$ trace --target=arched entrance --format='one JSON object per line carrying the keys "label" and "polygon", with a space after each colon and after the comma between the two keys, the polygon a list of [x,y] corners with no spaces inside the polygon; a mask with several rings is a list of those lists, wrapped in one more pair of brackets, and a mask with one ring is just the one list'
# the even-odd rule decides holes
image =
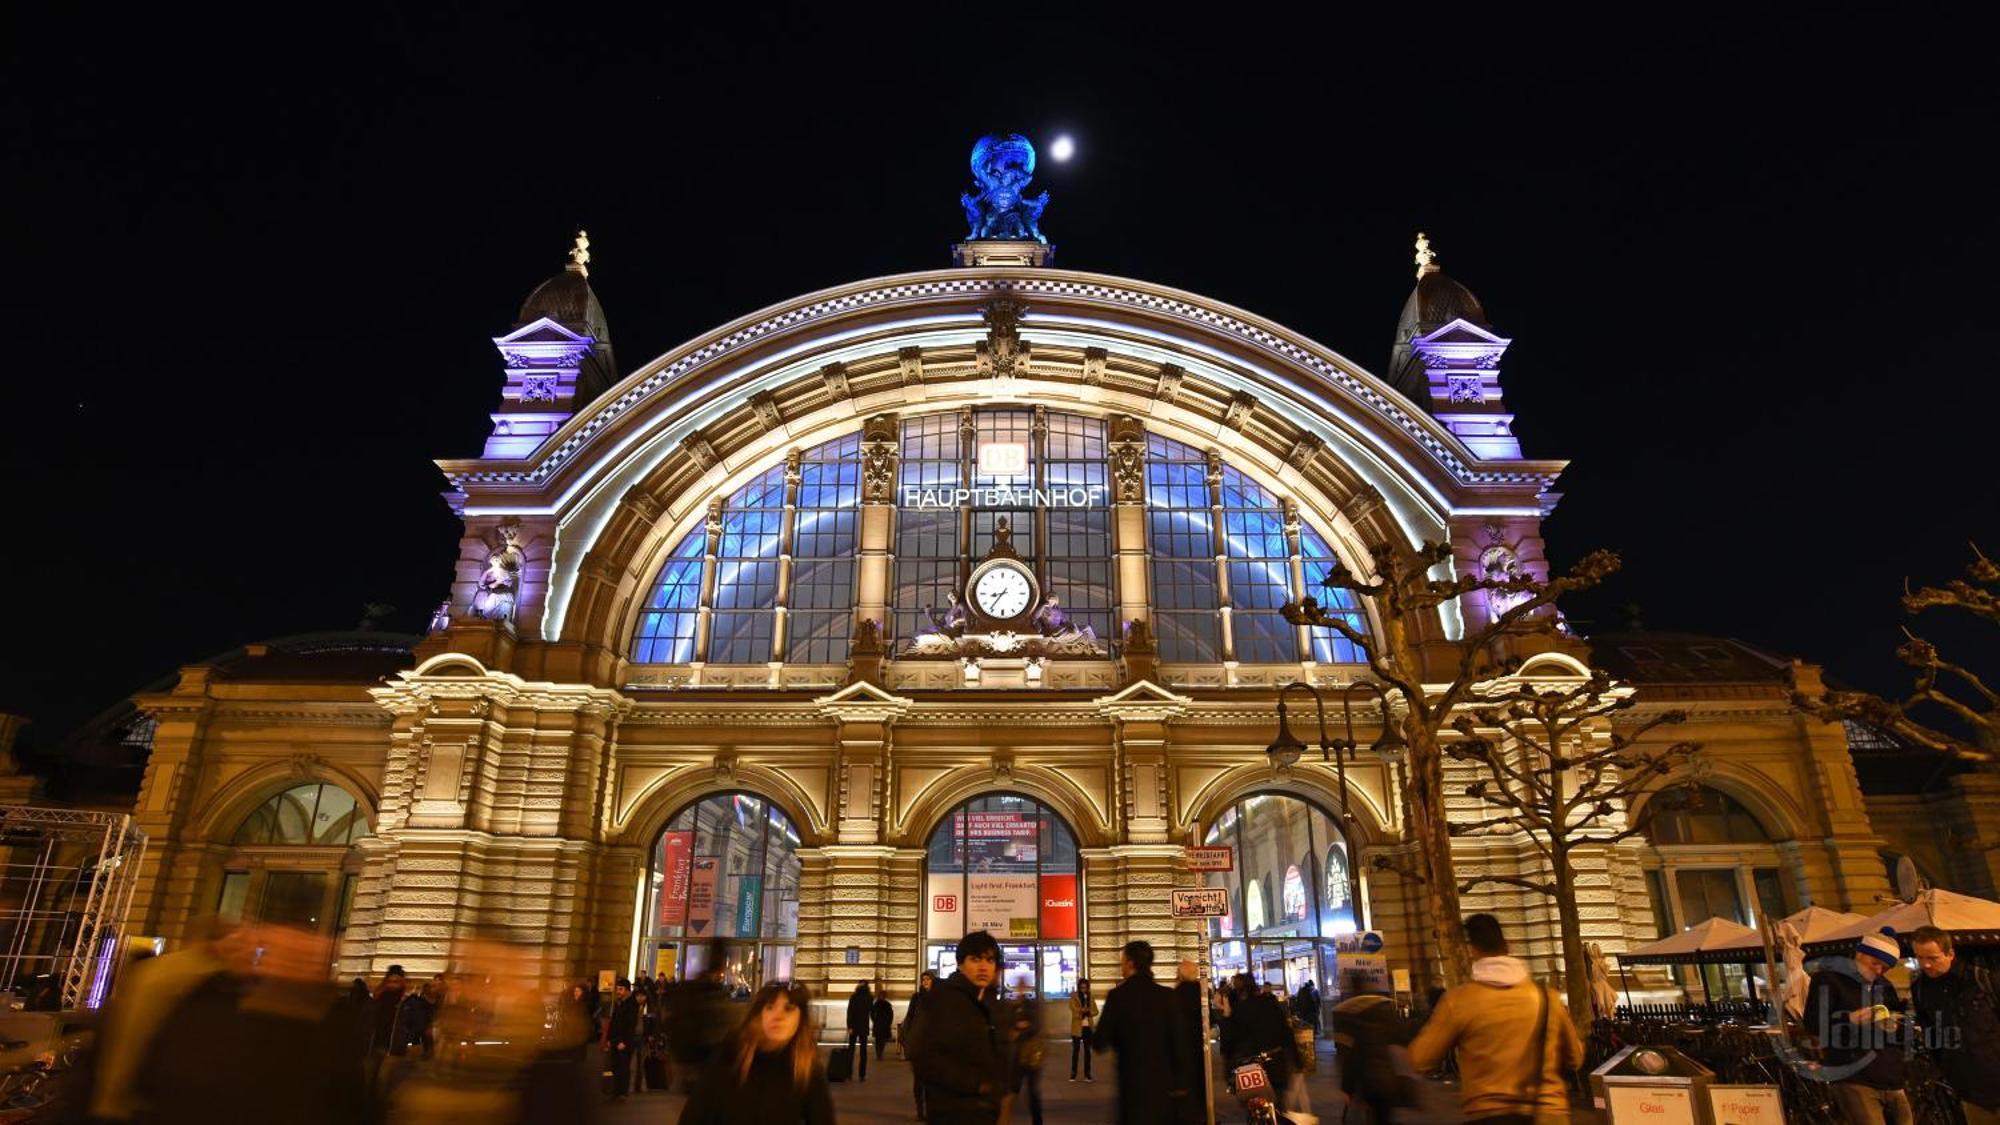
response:
{"label": "arched entrance", "polygon": [[1290,794],[1261,792],[1248,794],[1225,806],[1206,831],[1204,844],[1233,848],[1234,865],[1230,871],[1206,873],[1206,886],[1227,888],[1231,914],[1209,920],[1211,962],[1217,975],[1247,972],[1292,994],[1310,980],[1329,997],[1337,980],[1337,940],[1360,929],[1364,915],[1357,912],[1358,884],[1352,864],[1351,842],[1335,818],[1312,802]]}
{"label": "arched entrance", "polygon": [[726,982],[750,988],[793,977],[801,869],[798,828],[777,804],[753,792],[711,794],[686,806],[670,818],[651,848],[641,919],[641,969],[667,979],[685,979],[702,973],[718,955]]}
{"label": "arched entrance", "polygon": [[1082,965],[1081,872],[1075,833],[1053,809],[1033,798],[1012,794],[989,794],[967,800],[947,813],[933,831],[926,846],[925,966],[947,976],[955,970],[954,947],[965,933],[980,929],[993,933],[1002,947],[1002,981],[1042,997],[1067,997],[1073,990]]}

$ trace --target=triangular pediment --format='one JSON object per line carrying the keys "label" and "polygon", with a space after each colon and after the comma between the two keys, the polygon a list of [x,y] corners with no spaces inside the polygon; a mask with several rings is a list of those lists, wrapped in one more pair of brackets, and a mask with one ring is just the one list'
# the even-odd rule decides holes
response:
{"label": "triangular pediment", "polygon": [[1502,337],[1463,318],[1456,318],[1430,333],[1412,338],[1412,344],[1427,343],[1451,344],[1455,343],[1488,345],[1504,347],[1511,343],[1511,339]]}
{"label": "triangular pediment", "polygon": [[506,335],[493,338],[494,345],[502,347],[512,344],[537,343],[574,344],[589,344],[595,342],[592,336],[572,332],[551,318],[543,317],[518,327]]}
{"label": "triangular pediment", "polygon": [[895,695],[868,681],[861,680],[815,700],[815,704],[821,708],[862,705],[871,705],[901,708],[906,708],[913,703],[910,699]]}
{"label": "triangular pediment", "polygon": [[1142,679],[1109,696],[1099,698],[1095,702],[1099,707],[1123,705],[1166,704],[1183,706],[1194,702],[1188,697],[1180,696],[1149,680]]}

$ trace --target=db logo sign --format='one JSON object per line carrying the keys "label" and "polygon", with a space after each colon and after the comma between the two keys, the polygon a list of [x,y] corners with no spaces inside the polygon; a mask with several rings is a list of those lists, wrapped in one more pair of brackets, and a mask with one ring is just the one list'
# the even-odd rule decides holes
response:
{"label": "db logo sign", "polygon": [[1237,1069],[1233,1075],[1236,1092],[1241,1093],[1268,1089],[1268,1081],[1266,1073],[1261,1065],[1249,1065]]}
{"label": "db logo sign", "polygon": [[933,912],[944,913],[956,912],[957,908],[957,895],[936,895],[933,899]]}

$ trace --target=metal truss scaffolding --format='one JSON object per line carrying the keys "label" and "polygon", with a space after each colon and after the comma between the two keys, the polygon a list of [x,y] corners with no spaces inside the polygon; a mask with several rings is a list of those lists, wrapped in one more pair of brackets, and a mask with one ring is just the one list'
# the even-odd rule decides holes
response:
{"label": "metal truss scaffolding", "polygon": [[45,977],[58,984],[63,1009],[100,1005],[119,956],[126,914],[130,905],[147,839],[129,815],[55,808],[0,806],[0,849],[4,849],[4,865],[0,871],[0,995]]}

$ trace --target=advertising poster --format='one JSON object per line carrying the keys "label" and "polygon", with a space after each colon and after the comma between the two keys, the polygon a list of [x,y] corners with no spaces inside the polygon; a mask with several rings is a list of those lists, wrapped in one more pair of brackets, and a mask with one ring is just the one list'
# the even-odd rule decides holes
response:
{"label": "advertising poster", "polygon": [[964,878],[958,874],[933,874],[927,879],[927,918],[925,932],[928,940],[955,942],[966,933],[963,898]]}
{"label": "advertising poster", "polygon": [[687,926],[690,934],[697,937],[712,936],[715,931],[715,896],[719,871],[719,857],[697,856],[692,859],[687,912]]}
{"label": "advertising poster", "polygon": [[1033,875],[995,875],[974,873],[967,881],[965,931],[985,930],[999,937],[1037,937],[1037,911],[1038,895],[1037,878]]}
{"label": "advertising poster", "polygon": [[1040,937],[1047,939],[1076,939],[1078,935],[1077,912],[1077,876],[1073,874],[1060,875],[1044,875],[1041,879]]}
{"label": "advertising poster", "polygon": [[663,879],[659,900],[658,923],[661,927],[682,926],[686,924],[688,910],[688,895],[694,837],[693,831],[670,831],[664,834],[662,867]]}
{"label": "advertising poster", "polygon": [[677,962],[678,948],[675,944],[660,945],[656,950],[653,974],[658,980],[673,980]]}
{"label": "advertising poster", "polygon": [[740,878],[736,907],[734,936],[751,937],[759,936],[761,917],[763,880],[761,876],[744,876]]}
{"label": "advertising poster", "polygon": [[1003,870],[1010,865],[1033,865],[1037,860],[1039,827],[1035,814],[1028,812],[973,812],[956,814],[954,818],[954,831],[966,842],[966,858],[973,872]]}

